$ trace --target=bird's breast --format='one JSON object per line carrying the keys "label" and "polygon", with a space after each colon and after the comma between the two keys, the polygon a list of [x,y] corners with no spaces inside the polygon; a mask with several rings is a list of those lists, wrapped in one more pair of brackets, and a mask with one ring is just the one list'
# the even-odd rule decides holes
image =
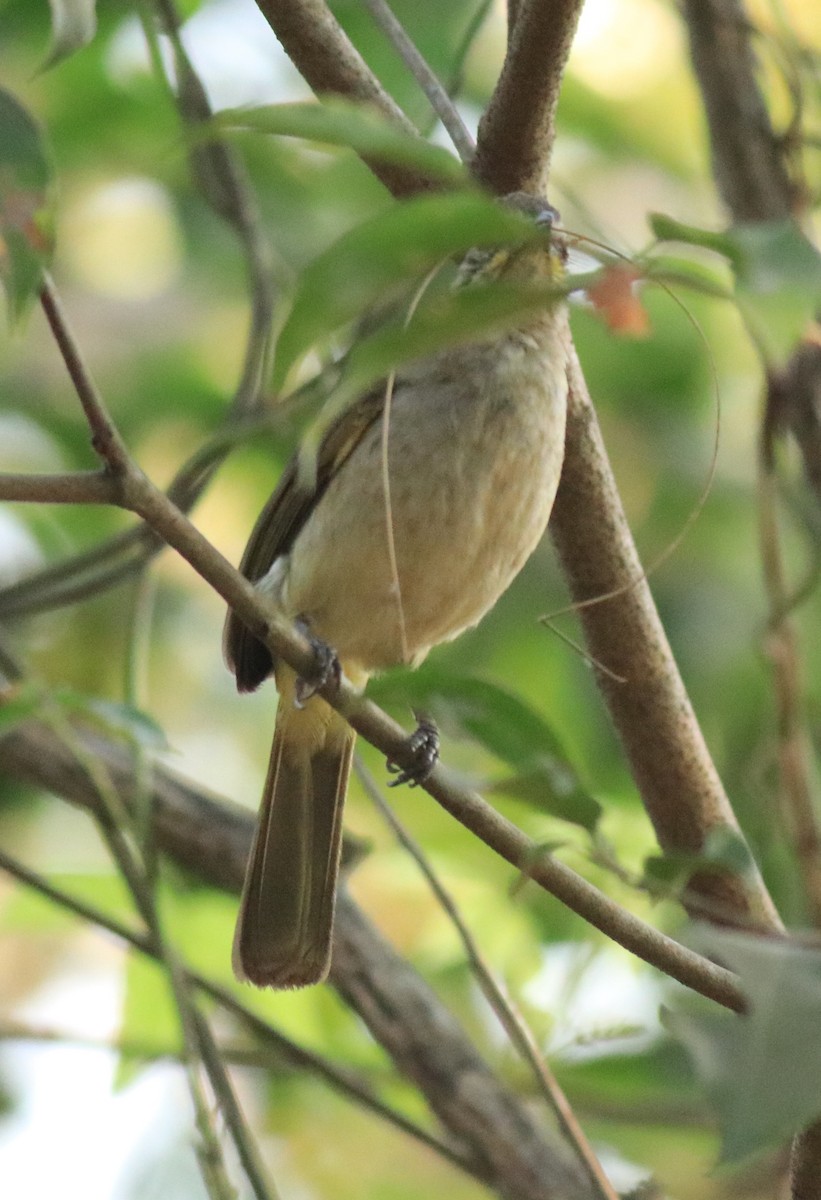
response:
{"label": "bird's breast", "polygon": [[518,336],[468,354],[447,353],[396,385],[383,420],[374,425],[332,481],[297,538],[288,557],[281,602],[291,616],[303,615],[344,661],[369,673],[403,661],[420,661],[433,645],[450,639],[479,621],[511,582],[537,544],[548,521],[560,475],[565,433],[566,391],[563,347],[557,334],[540,342]]}

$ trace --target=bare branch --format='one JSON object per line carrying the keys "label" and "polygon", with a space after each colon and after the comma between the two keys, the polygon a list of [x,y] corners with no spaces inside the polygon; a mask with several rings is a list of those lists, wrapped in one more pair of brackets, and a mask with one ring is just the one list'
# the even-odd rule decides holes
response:
{"label": "bare branch", "polygon": [[[324,0],[257,0],[257,5],[297,69],[317,95],[334,94],[370,104],[408,133],[418,132],[399,107],[382,87],[331,12]],[[407,169],[365,160],[373,172],[394,196],[412,195],[432,186],[427,178]]]}
{"label": "bare branch", "polygon": [[533,1073],[536,1086],[547,1102],[565,1136],[588,1174],[594,1190],[600,1200],[619,1200],[555,1076],[538,1046],[532,1031],[487,964],[478,945],[452,897],[435,872],[421,848],[409,834],[385,799],[376,782],[361,760],[357,758],[356,769],[360,782],[401,845],[417,865],[438,903],[454,928],[466,954],[473,974],[491,1009],[497,1017],[512,1046]]}
{"label": "bare branch", "polygon": [[[436,1152],[454,1165],[477,1178],[476,1169],[464,1155],[417,1125],[375,1096],[369,1084],[350,1070],[342,1069],[315,1053],[302,1048],[248,1008],[230,990],[191,969],[186,971],[191,982],[206,995],[217,1002],[243,1025],[276,1062],[285,1062],[294,1068],[304,1070],[322,1080],[353,1102],[374,1113]],[[129,928],[110,915],[55,886],[39,873],[23,865],[0,848],[0,869],[61,907],[113,934],[127,945],[152,958],[158,957],[151,936]],[[248,1052],[243,1055],[231,1055],[229,1060],[256,1066],[265,1065],[258,1053]],[[7,1023],[3,1036],[13,1036]]]}
{"label": "bare branch", "polygon": [[105,471],[93,471],[57,475],[0,473],[0,500],[10,502],[25,502],[71,504],[117,504],[120,492],[117,482]]}
{"label": "bare branch", "polygon": [[814,775],[812,743],[807,721],[799,648],[795,629],[791,620],[777,510],[777,486],[771,430],[765,424],[759,456],[759,536],[761,560],[769,610],[764,649],[771,665],[778,725],[778,748],[782,800],[787,812],[787,828],[802,881],[810,919],[816,929],[821,928],[821,831],[816,813],[817,780]]}
{"label": "bare branch", "polygon": [[477,148],[473,169],[476,179],[499,195],[518,190],[540,193],[544,192],[555,133],[555,116],[561,80],[582,6],[582,0],[519,0],[515,7],[515,19],[510,28],[508,49],[502,72],[479,127]]}
{"label": "bare branch", "polygon": [[683,7],[689,35],[692,61],[701,88],[709,127],[714,174],[723,198],[736,221],[770,220],[788,217],[793,210],[794,190],[784,163],[783,146],[773,131],[766,105],[758,87],[749,20],[740,0],[684,0]]}
{"label": "bare branch", "polygon": [[92,436],[92,445],[96,452],[104,461],[114,477],[125,468],[128,454],[109,416],[102,398],[94,382],[77,343],[71,332],[59,298],[49,277],[45,274],[40,296],[42,307],[84,411]]}
{"label": "bare branch", "polygon": [[[576,601],[583,601],[613,592],[617,593],[605,602],[584,607],[580,614],[592,656],[628,682],[619,683],[600,671],[597,678],[663,850],[699,853],[710,830],[729,828],[739,834],[738,825],[704,741],[643,575],[601,440],[600,430],[575,356],[571,363],[566,457],[550,528]],[[712,873],[690,879],[689,895],[715,903],[716,909],[771,930],[782,926],[761,878]]]}

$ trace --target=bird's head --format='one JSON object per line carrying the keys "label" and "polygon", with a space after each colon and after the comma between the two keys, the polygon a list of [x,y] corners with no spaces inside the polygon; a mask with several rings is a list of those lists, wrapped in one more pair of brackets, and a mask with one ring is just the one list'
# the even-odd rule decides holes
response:
{"label": "bird's head", "polygon": [[544,280],[559,282],[564,277],[567,249],[563,238],[556,234],[555,227],[559,220],[559,213],[545,199],[523,192],[513,192],[502,198],[501,203],[506,207],[522,214],[532,220],[538,235],[519,245],[499,247],[475,247],[466,254],[459,267],[457,281],[460,286],[479,281],[484,282],[496,279],[527,281]]}

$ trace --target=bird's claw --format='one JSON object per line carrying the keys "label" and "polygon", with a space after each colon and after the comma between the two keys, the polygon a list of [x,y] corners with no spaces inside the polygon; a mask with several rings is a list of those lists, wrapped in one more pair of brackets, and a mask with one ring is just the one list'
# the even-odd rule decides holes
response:
{"label": "bird's claw", "polygon": [[390,759],[387,764],[388,771],[397,777],[390,781],[388,786],[395,787],[406,783],[414,787],[425,781],[431,773],[438,760],[440,740],[437,724],[422,712],[414,711],[418,723],[416,729],[407,739],[405,745],[405,754],[411,765],[406,767],[402,767]]}
{"label": "bird's claw", "polygon": [[316,693],[331,683],[338,688],[341,678],[341,667],[336,651],[312,633],[304,621],[297,621],[296,624],[310,643],[315,655],[315,666],[310,676],[298,677],[295,684],[294,705],[299,709],[303,708]]}

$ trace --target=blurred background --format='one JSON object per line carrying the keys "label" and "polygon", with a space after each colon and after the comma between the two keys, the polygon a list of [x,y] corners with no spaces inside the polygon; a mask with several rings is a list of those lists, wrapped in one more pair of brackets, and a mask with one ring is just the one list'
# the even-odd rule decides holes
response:
{"label": "blurred background", "polygon": [[[100,6],[95,41],[52,69],[40,71],[51,37],[47,4],[8,0],[0,5],[0,79],[46,130],[58,181],[55,278],[83,351],[129,446],[150,477],[162,487],[217,427],[237,386],[248,332],[250,291],[237,237],[207,205],[192,179],[177,112],[146,44],[139,5],[113,0]],[[651,578],[654,595],[719,770],[785,920],[800,926],[805,918],[778,805],[773,680],[762,648],[765,617],[757,528],[756,449],[762,402],[761,370],[732,305],[686,292],[683,307],[662,290],[645,290],[651,331],[645,339],[618,338],[585,303],[573,304],[573,332],[644,563],[653,563],[679,534],[708,482],[720,408],[720,435],[714,479],[699,519]],[[161,974],[104,936],[0,877],[0,1156],[8,1196],[125,1199],[205,1195],[194,1161],[186,1088],[173,1061],[175,1026]],[[673,989],[534,887],[518,888],[513,874],[421,793],[401,790],[391,800],[456,899],[493,969],[509,984],[619,1188],[655,1173],[663,1189],[682,1200],[771,1195],[778,1152],[732,1173],[712,1173],[718,1146],[713,1120],[683,1052],[663,1031],[657,1013]],[[16,619],[7,634],[27,666],[49,685],[144,711],[165,732],[167,765],[213,791],[253,808],[261,791],[276,703],[272,685],[240,699],[221,658],[222,603],[174,553],[157,558],[148,584],[131,581],[80,603]],[[551,196],[566,226],[633,255],[650,243],[648,212],[718,229],[726,222],[711,177],[703,114],[676,6],[656,0],[586,0],[561,100]],[[639,873],[655,842],[584,658],[536,619],[566,606],[567,597],[548,539],[481,628],[433,654],[430,670],[451,679],[474,676],[515,694],[550,728],[586,790],[604,809],[598,829],[626,873]],[[238,1072],[238,1085],[284,1195],[339,1197],[477,1196],[483,1191],[308,1077]],[[456,936],[416,870],[354,782],[348,801],[347,825],[371,845],[349,884],[358,901],[463,1020],[496,1067],[526,1091],[530,1083],[477,991]],[[392,203],[352,152],[246,133],[235,142],[249,171],[282,286],[345,231]],[[49,472],[92,467],[87,430],[41,312],[35,308],[17,329],[0,331],[0,471]],[[252,0],[180,3],[183,42],[215,108],[309,98]],[[113,912],[129,911],[118,877],[85,814],[2,778],[0,839],[11,852]],[[506,44],[503,4],[407,2],[393,6],[420,47],[449,83],[460,73],[459,110],[473,129],[497,77]],[[0,512],[0,587],[96,544],[132,522],[108,508],[5,505]],[[269,433],[241,444],[216,475],[194,512],[197,526],[234,563],[291,447],[286,436]],[[381,1076],[387,1065],[360,1025],[328,988],[253,999],[299,1042]],[[638,914],[675,932],[679,909],[657,904],[597,860],[590,832],[499,790],[491,799],[522,828]],[[791,116],[784,63],[800,52],[818,67],[821,9],[795,0],[750,6],[776,125]],[[235,901],[174,877],[167,885],[168,918],[187,958],[227,981]],[[410,77],[358,3],[331,5],[392,92],[425,131],[432,123]],[[490,790],[505,768],[441,705],[445,761]],[[817,591],[798,612],[808,709],[818,732],[821,624]],[[789,568],[798,583],[818,552],[796,515],[784,525]],[[407,723],[411,683],[400,675],[376,683],[372,692]],[[562,633],[579,637],[572,614],[555,621]],[[365,746],[363,756],[380,780],[384,764]],[[801,505],[798,464],[785,467]],[[414,1103],[395,1082],[396,1103]],[[820,181],[809,156],[809,190]]]}

